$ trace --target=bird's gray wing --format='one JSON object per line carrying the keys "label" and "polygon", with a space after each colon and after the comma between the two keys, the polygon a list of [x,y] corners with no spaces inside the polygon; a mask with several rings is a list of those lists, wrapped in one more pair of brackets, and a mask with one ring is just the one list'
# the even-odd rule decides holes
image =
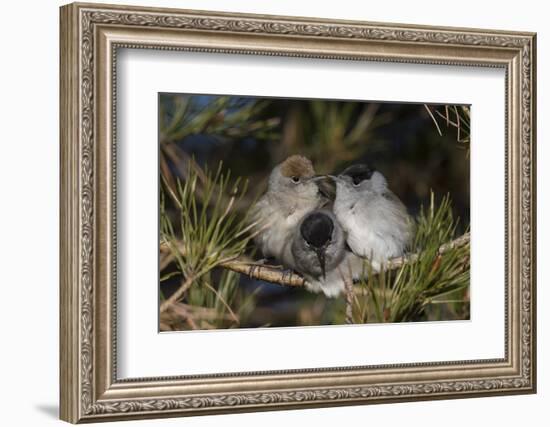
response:
{"label": "bird's gray wing", "polygon": [[382,196],[391,202],[394,209],[393,208],[393,213],[394,217],[400,220],[398,224],[395,224],[400,228],[399,232],[403,235],[405,243],[405,247],[409,246],[414,235],[416,226],[414,219],[410,216],[406,207],[399,197],[389,190],[387,190]]}

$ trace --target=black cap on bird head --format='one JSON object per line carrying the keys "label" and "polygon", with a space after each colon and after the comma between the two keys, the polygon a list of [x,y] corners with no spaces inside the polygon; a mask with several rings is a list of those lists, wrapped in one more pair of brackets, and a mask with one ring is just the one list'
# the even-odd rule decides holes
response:
{"label": "black cap on bird head", "polygon": [[353,184],[356,185],[360,184],[362,181],[370,179],[375,171],[375,169],[369,165],[365,164],[357,164],[349,167],[344,170],[339,176],[346,176],[350,177]]}
{"label": "black cap on bird head", "polygon": [[306,216],[303,221],[300,228],[301,236],[307,244],[316,254],[320,264],[322,273],[324,278],[326,277],[325,264],[325,252],[326,248],[331,241],[334,229],[334,224],[332,218],[326,214],[321,212],[315,212]]}

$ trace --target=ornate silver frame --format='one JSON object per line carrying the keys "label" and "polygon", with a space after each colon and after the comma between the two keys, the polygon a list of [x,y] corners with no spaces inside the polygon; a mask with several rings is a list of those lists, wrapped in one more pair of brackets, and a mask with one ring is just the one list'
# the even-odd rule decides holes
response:
{"label": "ornate silver frame", "polygon": [[[535,291],[536,246],[535,127],[535,34],[511,32],[267,16],[89,4],[73,4],[61,7],[61,81],[60,86],[61,184],[60,347],[61,419],[76,422],[205,414],[465,397],[536,392]],[[116,375],[114,322],[116,314],[115,282],[116,260],[114,154],[116,59],[117,47],[161,49],[339,59],[502,67],[506,72],[506,212],[506,330],[505,357],[500,359],[369,367],[350,367],[168,378],[118,380]]]}

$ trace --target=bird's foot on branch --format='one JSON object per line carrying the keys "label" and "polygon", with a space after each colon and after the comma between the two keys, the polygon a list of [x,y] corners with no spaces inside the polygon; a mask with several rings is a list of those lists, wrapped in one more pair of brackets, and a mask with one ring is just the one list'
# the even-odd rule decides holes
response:
{"label": "bird's foot on branch", "polygon": [[256,264],[264,266],[268,266],[272,268],[285,268],[280,264],[278,264],[276,258],[272,257],[265,257],[255,261]]}

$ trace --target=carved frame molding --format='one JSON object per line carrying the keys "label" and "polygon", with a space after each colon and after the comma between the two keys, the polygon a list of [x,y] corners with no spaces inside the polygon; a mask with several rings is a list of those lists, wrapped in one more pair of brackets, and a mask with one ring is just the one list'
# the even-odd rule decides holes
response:
{"label": "carved frame molding", "polygon": [[[535,34],[313,19],[84,4],[71,4],[61,8],[61,264],[61,419],[74,422],[337,405],[534,392],[536,383],[535,298],[535,192]],[[507,69],[506,179],[506,338],[504,359],[365,367],[354,367],[165,378],[148,378],[122,381],[116,379],[116,180],[115,132],[116,128],[116,53],[118,48],[141,48],[339,59],[501,67]]]}

